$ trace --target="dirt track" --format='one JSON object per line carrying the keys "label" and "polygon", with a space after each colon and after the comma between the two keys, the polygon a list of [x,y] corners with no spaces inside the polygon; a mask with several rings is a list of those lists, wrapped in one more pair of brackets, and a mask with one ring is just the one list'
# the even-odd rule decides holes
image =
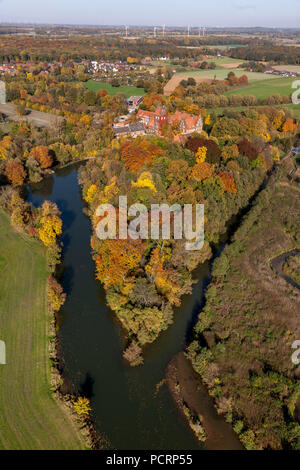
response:
{"label": "dirt track", "polygon": [[11,103],[7,103],[5,104],[0,104],[0,113],[4,114],[9,120],[17,121],[24,120],[30,122],[34,125],[41,128],[44,127],[50,127],[59,124],[63,118],[55,115],[56,114],[45,113],[38,111],[28,109],[28,114],[24,116],[19,116],[16,111],[17,106]]}

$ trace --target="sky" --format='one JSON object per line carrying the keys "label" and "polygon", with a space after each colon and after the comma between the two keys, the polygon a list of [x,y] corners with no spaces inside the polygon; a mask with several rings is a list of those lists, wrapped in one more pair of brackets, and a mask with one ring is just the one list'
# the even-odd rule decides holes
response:
{"label": "sky", "polygon": [[277,27],[299,27],[300,7],[300,0],[204,0],[80,0],[0,0],[0,22],[52,23],[67,24],[104,25],[150,25],[185,26],[189,24],[193,26],[220,27],[245,27],[254,26]]}

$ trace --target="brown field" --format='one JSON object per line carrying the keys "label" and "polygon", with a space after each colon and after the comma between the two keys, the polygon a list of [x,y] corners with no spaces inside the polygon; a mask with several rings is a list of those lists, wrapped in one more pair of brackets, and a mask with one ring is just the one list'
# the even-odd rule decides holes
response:
{"label": "brown field", "polygon": [[[167,96],[171,95],[171,94],[180,83],[182,80],[190,78],[192,74],[187,72],[186,74],[181,73],[180,75],[174,75],[165,86],[164,89],[164,95]],[[213,80],[212,79],[194,76],[193,77],[198,85],[199,83],[204,82],[210,82]]]}

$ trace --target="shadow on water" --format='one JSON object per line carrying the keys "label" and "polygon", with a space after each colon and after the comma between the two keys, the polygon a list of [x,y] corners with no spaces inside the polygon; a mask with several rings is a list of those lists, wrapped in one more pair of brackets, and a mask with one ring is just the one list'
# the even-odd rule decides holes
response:
{"label": "shadow on water", "polygon": [[157,390],[157,385],[164,379],[167,366],[172,357],[184,348],[189,337],[196,317],[203,303],[203,294],[209,280],[209,262],[203,265],[194,273],[197,279],[192,294],[183,298],[181,307],[176,310],[174,324],[155,341],[145,349],[145,363],[143,367],[133,368],[126,366],[122,359],[122,351],[125,345],[125,339],[119,324],[105,302],[105,293],[99,282],[95,280],[94,265],[90,251],[90,243],[91,229],[89,220],[83,213],[83,205],[77,180],[77,168],[69,167],[51,177],[51,186],[47,178],[43,184],[31,186],[28,190],[28,199],[35,205],[41,205],[46,198],[56,202],[62,212],[64,235],[64,270],[61,283],[68,295],[67,300],[58,317],[60,346],[63,357],[65,384],[71,390],[80,391],[91,398],[96,427],[107,439],[113,449],[154,449],[185,450],[199,449],[200,445],[179,413],[165,384]]}

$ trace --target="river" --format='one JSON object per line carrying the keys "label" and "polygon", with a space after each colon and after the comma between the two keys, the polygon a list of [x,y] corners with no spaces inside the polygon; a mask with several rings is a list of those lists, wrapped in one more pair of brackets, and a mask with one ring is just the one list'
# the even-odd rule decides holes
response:
{"label": "river", "polygon": [[183,298],[181,307],[176,310],[174,323],[167,331],[162,333],[156,342],[145,349],[145,363],[142,367],[132,368],[126,365],[122,359],[122,351],[125,345],[124,334],[114,316],[105,303],[105,292],[94,276],[94,263],[91,257],[90,241],[91,231],[90,221],[83,213],[84,204],[78,183],[76,166],[58,170],[56,174],[28,188],[28,199],[36,206],[41,205],[45,199],[56,202],[62,213],[63,225],[63,240],[64,273],[61,281],[67,296],[67,300],[58,317],[60,343],[64,360],[64,374],[67,383],[72,383],[75,390],[79,390],[91,399],[96,428],[106,439],[111,449],[188,450],[199,449],[200,445],[177,408],[165,383],[157,389],[157,385],[164,379],[167,366],[173,356],[185,347],[195,315],[199,312],[209,274],[209,263],[204,263],[195,273],[198,281],[195,285],[192,294]]}

